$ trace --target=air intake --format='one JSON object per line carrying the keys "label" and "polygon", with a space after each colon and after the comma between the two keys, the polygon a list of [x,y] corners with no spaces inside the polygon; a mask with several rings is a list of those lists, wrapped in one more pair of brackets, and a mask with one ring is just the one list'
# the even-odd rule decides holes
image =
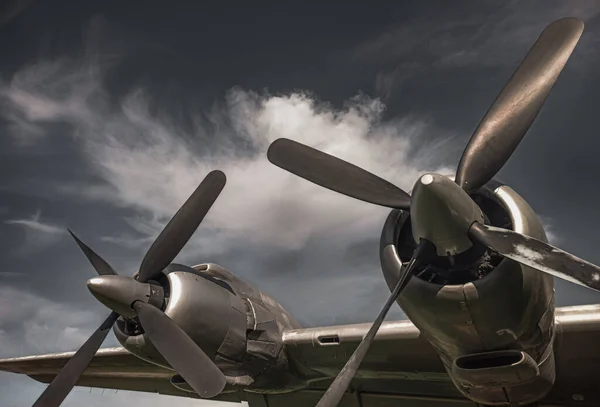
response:
{"label": "air intake", "polygon": [[504,351],[497,351],[468,355],[457,358],[453,363],[452,370],[454,377],[468,387],[488,386],[497,387],[512,386],[526,383],[531,381],[537,377],[540,373],[537,363],[526,353],[522,351],[512,350],[506,350]]}

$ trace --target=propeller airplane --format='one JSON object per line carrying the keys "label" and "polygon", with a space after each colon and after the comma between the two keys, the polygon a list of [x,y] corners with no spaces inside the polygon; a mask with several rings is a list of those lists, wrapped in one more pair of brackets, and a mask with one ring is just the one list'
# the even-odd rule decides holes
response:
{"label": "propeller airplane", "polygon": [[[210,172],[153,243],[133,276],[120,275],[72,232],[72,236],[99,275],[86,283],[92,294],[112,312],[78,352],[0,359],[0,370],[27,375],[49,385],[33,406],[58,407],[75,385],[150,392],[239,403],[245,401],[252,407],[288,407],[483,406],[600,406],[600,347],[600,305],[555,308],[553,276],[600,292],[600,268],[549,244],[539,217],[519,193],[493,178],[510,158],[537,115],[582,34],[584,23],[572,17],[555,21],[545,29],[481,121],[463,152],[455,176],[427,173],[417,179],[410,195],[396,186],[352,164],[293,140],[278,139],[268,147],[267,159],[276,166],[327,189],[370,203],[392,209],[382,229],[380,244],[381,268],[391,293],[374,323],[304,328],[273,298],[216,264],[204,263],[193,267],[172,263],[224,189],[226,178],[221,171]],[[399,305],[410,320],[383,322],[394,302]],[[111,328],[122,347],[99,349]]]}

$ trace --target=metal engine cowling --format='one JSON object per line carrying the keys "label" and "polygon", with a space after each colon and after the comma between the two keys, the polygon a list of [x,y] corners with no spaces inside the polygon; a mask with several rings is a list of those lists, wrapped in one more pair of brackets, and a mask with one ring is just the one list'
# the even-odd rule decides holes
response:
{"label": "metal engine cowling", "polygon": [[[298,328],[298,324],[280,304],[248,283],[215,264],[208,263],[190,267],[172,264],[167,267],[158,281],[152,283],[161,285],[165,296],[164,312],[198,344],[226,375],[228,385],[224,392],[241,387],[258,391],[266,381],[272,389],[289,389],[294,378],[289,374],[287,355],[283,351],[282,333],[285,329]],[[114,333],[123,347],[142,359],[165,368],[172,369],[149,340],[135,319],[119,319],[114,327]],[[173,375],[171,384],[181,390],[194,392],[179,375]]]}
{"label": "metal engine cowling", "polygon": [[[505,258],[488,258],[494,253],[478,252],[474,249],[476,256],[489,256],[471,259],[478,268],[452,282],[453,275],[444,277],[442,264],[438,276],[436,270],[413,277],[397,300],[404,312],[438,352],[450,376],[459,390],[470,399],[486,405],[524,405],[538,401],[550,390],[555,378],[552,344],[554,335],[554,287],[552,277]],[[538,364],[539,375],[534,378],[535,386],[521,386],[517,384],[502,386],[473,386],[456,378],[451,366],[466,356],[501,350],[521,351]],[[474,195],[474,199],[479,203],[489,223],[508,228],[543,241],[547,241],[541,222],[531,207],[511,188],[491,181]],[[410,233],[410,218],[406,212],[395,210],[388,216],[381,236],[380,257],[385,279],[391,290],[396,283],[403,261],[407,261],[415,244]],[[536,391],[523,391],[527,388]]]}
{"label": "metal engine cowling", "polygon": [[[213,358],[222,369],[228,367],[220,360],[223,356],[233,361],[241,360],[245,352],[246,332],[246,306],[244,300],[236,295],[228,285],[186,266],[170,265],[164,272],[164,277],[158,281],[165,291],[165,301],[164,312],[198,344],[209,357]],[[170,368],[168,364],[160,355],[134,320],[124,320],[120,318],[114,328],[115,335],[124,347],[141,358],[155,364]]]}

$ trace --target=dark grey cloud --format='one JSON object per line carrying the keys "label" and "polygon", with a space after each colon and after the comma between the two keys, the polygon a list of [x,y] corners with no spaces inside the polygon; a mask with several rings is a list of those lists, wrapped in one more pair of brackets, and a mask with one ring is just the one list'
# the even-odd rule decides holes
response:
{"label": "dark grey cloud", "polygon": [[[574,2],[550,1],[543,4],[547,7],[539,8],[540,2],[513,1],[486,1],[482,2],[464,1],[463,6],[450,9],[446,7],[433,7],[429,4],[414,14],[385,28],[375,36],[364,41],[352,49],[341,52],[334,58],[345,59],[366,68],[370,67],[380,71],[375,74],[375,92],[389,100],[395,90],[399,90],[410,81],[414,83],[428,80],[437,85],[439,79],[444,80],[451,71],[458,71],[464,73],[487,70],[494,72],[502,68],[513,70],[548,23],[556,19],[566,17],[577,17],[588,23],[588,27],[577,49],[576,57],[569,66],[584,70],[588,67],[587,62],[598,58],[595,51],[600,39],[600,33],[595,26],[600,7],[597,2],[590,0]],[[445,72],[439,76],[439,71]]]}
{"label": "dark grey cloud", "polygon": [[[5,63],[0,69],[1,134],[0,139],[0,253],[0,357],[76,349],[108,312],[89,295],[84,283],[94,272],[64,230],[68,226],[123,273],[133,273],[153,238],[210,169],[220,168],[228,174],[228,185],[193,240],[178,258],[184,263],[217,262],[275,297],[307,326],[372,321],[389,293],[379,267],[377,244],[387,210],[351,200],[298,179],[269,164],[264,155],[269,142],[281,136],[306,142],[346,159],[408,189],[423,170],[452,171],[473,128],[543,27],[554,18],[576,14],[586,19],[587,31],[534,127],[501,175],[542,214],[555,242],[586,259],[600,263],[593,243],[600,219],[596,218],[594,112],[600,82],[594,71],[600,61],[595,53],[598,8],[594,2],[534,2],[467,1],[451,5],[437,1],[357,6],[279,4],[263,9],[242,3],[235,9],[193,4],[167,9],[160,2],[104,2],[92,5],[64,0],[50,6],[38,1],[0,28],[0,45],[5,51]],[[146,395],[77,390],[66,405],[125,405]],[[1,375],[0,389],[22,389],[6,402],[20,407],[29,405],[44,388],[25,378]],[[599,296],[579,287],[557,281],[558,305],[598,302]],[[172,399],[148,395],[143,403],[157,406],[172,403]],[[388,318],[403,317],[397,307]],[[105,345],[117,344],[112,335]]]}
{"label": "dark grey cloud", "polygon": [[3,0],[0,4],[0,23],[6,23],[8,22],[17,16],[30,4],[32,0]]}

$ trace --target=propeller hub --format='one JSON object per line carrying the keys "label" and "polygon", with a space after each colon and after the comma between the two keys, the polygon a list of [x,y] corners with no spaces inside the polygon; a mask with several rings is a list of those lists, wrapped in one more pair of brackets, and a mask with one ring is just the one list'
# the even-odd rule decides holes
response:
{"label": "propeller hub", "polygon": [[479,207],[462,188],[446,176],[430,173],[422,176],[416,183],[412,191],[411,216],[412,231],[415,242],[425,238],[436,246],[437,254],[441,256],[455,255],[463,252],[472,247],[472,243],[468,236],[468,231],[473,222],[483,223],[484,219],[483,213]]}
{"label": "propeller hub", "polygon": [[136,301],[140,301],[160,307],[164,300],[164,292],[161,286],[145,283],[141,283],[132,278],[127,276],[111,275],[95,277],[87,281],[88,289],[97,299],[107,307],[125,318],[134,318],[136,314],[133,309],[133,305]]}

